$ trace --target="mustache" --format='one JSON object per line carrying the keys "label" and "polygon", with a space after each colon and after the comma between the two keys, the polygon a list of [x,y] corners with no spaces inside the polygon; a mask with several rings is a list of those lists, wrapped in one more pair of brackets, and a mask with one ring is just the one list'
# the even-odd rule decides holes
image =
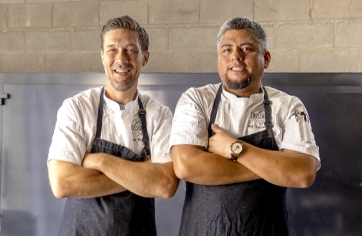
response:
{"label": "mustache", "polygon": [[123,64],[118,64],[111,67],[112,70],[119,69],[128,69],[133,68],[131,64],[127,63],[121,63]]}

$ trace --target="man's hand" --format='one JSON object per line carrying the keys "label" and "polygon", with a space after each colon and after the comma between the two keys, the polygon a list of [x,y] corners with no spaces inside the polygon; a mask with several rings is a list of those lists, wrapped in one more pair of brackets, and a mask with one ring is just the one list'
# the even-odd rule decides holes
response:
{"label": "man's hand", "polygon": [[215,135],[210,138],[209,139],[209,145],[207,150],[212,153],[222,156],[228,159],[230,159],[230,146],[236,139],[230,133],[219,127],[215,124],[212,124],[211,128],[215,133]]}
{"label": "man's hand", "polygon": [[152,163],[151,156],[147,155],[144,160],[144,162],[147,162]]}

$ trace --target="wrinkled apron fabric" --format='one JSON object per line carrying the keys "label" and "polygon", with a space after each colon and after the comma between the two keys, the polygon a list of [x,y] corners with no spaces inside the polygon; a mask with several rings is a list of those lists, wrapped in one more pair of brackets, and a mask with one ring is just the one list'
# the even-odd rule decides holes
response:
{"label": "wrinkled apron fabric", "polygon": [[[141,197],[128,191],[124,191],[116,194],[93,198],[71,198],[67,199],[61,223],[59,235],[62,236],[156,236],[155,214],[154,199]],[[102,88],[100,99],[97,122],[97,130],[91,153],[107,153],[122,158],[133,161],[143,161],[146,155],[150,155],[149,146],[149,142],[146,125],[145,114],[141,100],[138,97],[139,109],[139,114],[142,124],[143,140],[145,147],[141,156],[137,154],[125,147],[102,139],[100,139],[102,126],[103,109],[104,99],[104,88]]]}
{"label": "wrinkled apron fabric", "polygon": [[[256,180],[252,181],[226,185],[210,186],[186,183],[186,194],[179,236],[281,236],[285,236],[289,235],[289,229],[287,221],[287,213],[285,200],[286,194],[286,188],[274,185],[264,180]],[[264,149],[275,150],[279,150],[272,131],[270,102],[266,91],[263,86],[264,98],[265,122],[266,130],[242,137],[237,138],[253,145]],[[209,128],[209,138],[213,135],[210,124],[214,123],[221,96],[222,88],[222,84],[217,93],[210,119]]]}

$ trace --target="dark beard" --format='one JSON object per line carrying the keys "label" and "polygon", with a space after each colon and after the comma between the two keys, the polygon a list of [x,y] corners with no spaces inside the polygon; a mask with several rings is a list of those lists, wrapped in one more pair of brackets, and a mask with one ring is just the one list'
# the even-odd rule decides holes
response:
{"label": "dark beard", "polygon": [[226,87],[233,90],[238,90],[246,88],[250,83],[251,79],[251,77],[250,76],[240,82],[235,82],[230,80],[227,76],[227,74],[225,77]]}
{"label": "dark beard", "polygon": [[130,79],[125,82],[127,83],[122,85],[117,83],[111,78],[109,76],[108,79],[110,83],[114,89],[120,92],[124,92],[128,90],[135,84],[136,80],[135,78]]}

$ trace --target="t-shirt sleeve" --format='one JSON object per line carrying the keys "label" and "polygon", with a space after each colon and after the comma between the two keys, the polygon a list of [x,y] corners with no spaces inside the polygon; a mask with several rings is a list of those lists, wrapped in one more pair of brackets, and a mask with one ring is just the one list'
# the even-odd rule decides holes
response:
{"label": "t-shirt sleeve", "polygon": [[172,113],[168,107],[160,105],[157,110],[157,118],[153,120],[152,124],[153,124],[152,130],[153,130],[152,138],[150,139],[151,153],[151,158],[153,163],[164,163],[172,161],[171,155],[168,150],[168,144],[171,128],[172,117]]}
{"label": "t-shirt sleeve", "polygon": [[174,117],[172,122],[172,126],[169,144],[169,148],[175,145],[186,144],[207,147],[208,143],[207,122],[204,110],[206,110],[202,106],[195,95],[193,90],[187,90],[180,98],[176,106]]}
{"label": "t-shirt sleeve", "polygon": [[83,158],[86,151],[85,139],[84,135],[83,128],[80,121],[80,116],[76,104],[67,98],[59,109],[57,115],[57,119],[53,135],[51,144],[49,150],[48,161],[52,159],[60,160],[64,161],[71,162],[80,166]]}
{"label": "t-shirt sleeve", "polygon": [[312,130],[311,122],[307,111],[303,103],[297,98],[293,97],[291,104],[289,108],[287,117],[283,125],[283,136],[280,149],[287,149],[296,151],[304,153],[313,156],[320,162],[319,149],[314,138]]}

